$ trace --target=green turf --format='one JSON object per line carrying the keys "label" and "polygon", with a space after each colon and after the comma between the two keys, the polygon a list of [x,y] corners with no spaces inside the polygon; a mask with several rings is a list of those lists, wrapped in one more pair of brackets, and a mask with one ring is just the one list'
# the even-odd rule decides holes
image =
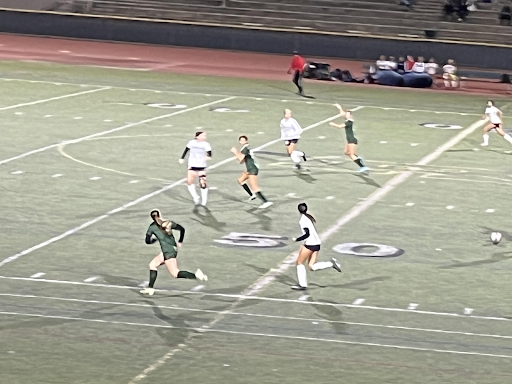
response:
{"label": "green turf", "polygon": [[[306,90],[317,99],[299,99],[290,83],[151,73],[8,61],[0,63],[4,92],[0,99],[0,114],[3,122],[0,161],[45,147],[49,148],[0,165],[2,221],[0,263],[13,255],[15,259],[0,266],[0,365],[3,380],[12,383],[165,383],[172,381],[195,383],[333,383],[509,383],[512,376],[509,291],[512,260],[508,195],[511,179],[509,144],[493,133],[489,149],[480,149],[480,128],[425,166],[414,165],[480,118],[486,97],[336,84],[306,83]],[[415,173],[330,235],[323,243],[320,259],[339,258],[344,274],[330,270],[308,274],[311,287],[306,294],[289,290],[296,278],[293,266],[254,291],[255,300],[239,296],[299,248],[288,239],[299,234],[297,204],[306,200],[322,234],[342,217],[408,170]],[[183,270],[203,269],[211,279],[206,283],[173,279],[160,268],[155,297],[141,297],[137,287],[148,279],[147,264],[158,251],[157,245],[149,247],[143,241],[150,210],[156,207],[188,230],[178,261]],[[208,177],[211,211],[195,210],[182,180],[186,168],[176,160],[197,129],[206,130],[214,153]],[[227,161],[240,133],[249,136],[252,147],[266,146],[256,156],[261,167],[260,186],[275,206],[262,212],[235,182],[243,167],[235,161]],[[372,170],[369,178],[356,175],[357,166],[343,156],[343,133],[321,122],[335,115],[334,100],[349,108],[362,107],[355,112],[359,151]],[[267,144],[278,138],[282,108],[290,108],[303,127],[309,127],[298,144],[309,156],[309,173],[295,174],[280,142]],[[338,253],[332,248],[343,243],[382,244],[404,249],[402,256],[386,258],[364,257]],[[216,241],[236,232],[282,237],[280,247],[247,247],[223,245]],[[461,125],[460,131],[423,128],[424,123]],[[501,230],[505,239],[496,247],[488,241],[491,230]],[[509,99],[496,100],[507,114]],[[219,107],[250,112],[214,112]],[[73,141],[95,133],[91,139]]]}

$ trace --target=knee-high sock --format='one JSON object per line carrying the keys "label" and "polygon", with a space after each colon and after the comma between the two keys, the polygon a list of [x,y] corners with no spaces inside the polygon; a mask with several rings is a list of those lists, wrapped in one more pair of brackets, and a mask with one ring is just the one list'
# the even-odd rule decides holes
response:
{"label": "knee-high sock", "polygon": [[315,263],[312,267],[312,270],[315,271],[324,269],[331,268],[333,267],[333,263],[329,261],[325,261],[327,262],[319,262]]}
{"label": "knee-high sock", "polygon": [[177,278],[192,279],[196,279],[196,278],[195,274],[187,271],[179,271],[177,277]]}
{"label": "knee-high sock", "polygon": [[502,137],[510,143],[512,143],[512,137],[508,134],[506,134]]}
{"label": "knee-high sock", "polygon": [[247,184],[243,184],[241,185],[245,191],[250,195],[248,196],[253,196],[253,194],[251,190]]}
{"label": "knee-high sock", "polygon": [[157,278],[157,270],[150,270],[150,276],[148,288],[153,288],[156,280]]}
{"label": "knee-high sock", "polygon": [[297,266],[297,272],[298,284],[303,287],[307,287],[307,280],[306,267],[302,264],[298,265]]}
{"label": "knee-high sock", "polygon": [[483,142],[484,144],[488,144],[489,142],[489,136],[486,132],[483,136]]}
{"label": "knee-high sock", "polygon": [[204,207],[207,203],[208,197],[208,188],[202,188],[201,191],[201,203]]}
{"label": "knee-high sock", "polygon": [[197,202],[199,199],[199,197],[196,191],[196,188],[194,184],[188,185],[188,189],[190,194],[195,202]]}
{"label": "knee-high sock", "polygon": [[301,157],[305,155],[304,154],[302,151],[293,151],[290,155],[290,157],[295,164],[299,164],[301,161]]}

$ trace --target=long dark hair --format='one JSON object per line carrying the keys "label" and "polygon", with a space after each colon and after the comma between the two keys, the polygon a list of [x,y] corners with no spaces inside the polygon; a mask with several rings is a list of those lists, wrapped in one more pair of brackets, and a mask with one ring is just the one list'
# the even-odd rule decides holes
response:
{"label": "long dark hair", "polygon": [[300,203],[298,206],[298,211],[302,214],[303,214],[307,217],[314,223],[316,223],[316,222],[315,218],[311,215],[307,213],[307,209],[308,209],[307,205],[304,203]]}
{"label": "long dark hair", "polygon": [[171,227],[173,223],[169,220],[165,220],[161,218],[160,211],[158,210],[154,210],[152,211],[151,211],[150,215],[153,220],[162,231],[169,235],[173,234],[172,233],[172,229]]}

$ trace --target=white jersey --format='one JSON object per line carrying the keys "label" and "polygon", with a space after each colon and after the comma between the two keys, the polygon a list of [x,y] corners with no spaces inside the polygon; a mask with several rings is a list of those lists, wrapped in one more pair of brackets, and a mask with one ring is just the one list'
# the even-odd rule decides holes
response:
{"label": "white jersey", "polygon": [[281,140],[290,140],[299,139],[302,132],[302,129],[298,122],[293,118],[287,118],[289,119],[283,118],[280,123],[281,133]]}
{"label": "white jersey", "polygon": [[443,66],[443,72],[446,73],[451,74],[455,74],[457,70],[458,69],[454,66],[450,64],[447,64]]}
{"label": "white jersey", "polygon": [[503,122],[502,121],[499,115],[500,110],[496,107],[495,106],[491,106],[486,108],[485,113],[489,118],[491,123],[496,124],[500,124]]}
{"label": "white jersey", "polygon": [[[306,227],[309,231],[309,236],[304,242],[305,245],[320,245],[321,241],[317,232],[314,224],[306,215],[302,215],[299,222],[300,227],[303,232]],[[305,232],[302,233],[305,234]]]}
{"label": "white jersey", "polygon": [[419,73],[424,73],[425,71],[425,63],[423,62],[415,62],[412,68],[412,72]]}
{"label": "white jersey", "polygon": [[188,168],[207,168],[206,159],[208,155],[207,152],[211,151],[212,149],[209,143],[205,141],[197,140],[191,140],[187,145],[187,147],[190,151],[188,159]]}
{"label": "white jersey", "polygon": [[425,66],[427,73],[431,75],[435,75],[436,74],[439,67],[440,66],[436,63],[426,63]]}

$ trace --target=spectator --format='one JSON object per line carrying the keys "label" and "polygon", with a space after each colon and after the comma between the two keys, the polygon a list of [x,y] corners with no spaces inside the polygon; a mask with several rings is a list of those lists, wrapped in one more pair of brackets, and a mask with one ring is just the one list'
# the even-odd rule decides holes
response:
{"label": "spectator", "polygon": [[398,61],[397,64],[397,72],[401,74],[403,74],[405,71],[404,64],[405,66],[405,58],[401,56]]}
{"label": "spectator", "polygon": [[404,63],[404,71],[407,72],[411,72],[414,66],[415,62],[414,57],[409,55],[408,55],[406,60]]}
{"label": "spectator", "polygon": [[499,19],[500,25],[511,25],[512,17],[512,11],[510,6],[503,6],[499,14]]}
{"label": "spectator", "polygon": [[406,6],[410,9],[412,9],[412,6],[415,4],[416,0],[400,0],[400,5],[402,5]]}
{"label": "spectator", "polygon": [[459,79],[457,75],[457,67],[455,66],[455,62],[452,58],[447,61],[447,64],[443,66],[443,77],[445,86],[447,89],[456,88],[458,87],[459,83]]}
{"label": "spectator", "polygon": [[425,68],[424,57],[420,56],[419,56],[417,61],[414,64],[412,68],[412,72],[417,73],[423,73],[425,72]]}
{"label": "spectator", "polygon": [[439,66],[435,61],[434,57],[430,58],[428,63],[425,64],[425,68],[427,73],[428,73],[433,79],[437,73]]}
{"label": "spectator", "polygon": [[376,66],[378,70],[387,70],[388,68],[388,63],[385,55],[381,55],[379,59],[376,62]]}
{"label": "spectator", "polygon": [[390,56],[387,62],[387,66],[389,70],[396,71],[397,69],[397,64],[396,60],[394,56]]}

